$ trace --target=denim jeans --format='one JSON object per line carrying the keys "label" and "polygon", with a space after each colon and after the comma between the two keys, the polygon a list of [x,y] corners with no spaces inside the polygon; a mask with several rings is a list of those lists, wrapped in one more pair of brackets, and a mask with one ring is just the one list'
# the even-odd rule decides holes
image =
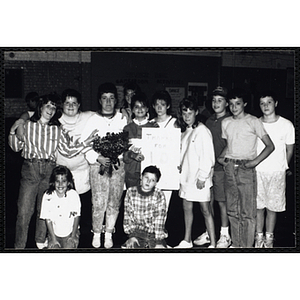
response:
{"label": "denim jeans", "polygon": [[102,232],[104,217],[105,215],[105,227],[107,232],[113,232],[118,215],[123,193],[125,176],[124,163],[123,161],[120,161],[120,165],[117,170],[114,169],[111,176],[105,172],[103,176],[99,174],[99,164],[91,165],[90,171],[90,175],[92,198],[92,222],[93,232],[98,233]]}
{"label": "denim jeans", "polygon": [[244,166],[246,161],[237,163],[231,160],[227,162],[224,168],[225,172],[225,188],[227,208],[227,212],[230,224],[232,243],[234,247],[250,248],[253,247],[256,223],[256,197],[257,193],[256,172],[254,168],[248,169]]}
{"label": "denim jeans", "polygon": [[46,238],[47,228],[44,220],[39,219],[42,199],[45,190],[49,188],[49,179],[53,169],[55,166],[55,162],[43,160],[24,160],[21,172],[21,177],[19,195],[17,204],[18,208],[18,212],[16,226],[15,249],[24,249],[26,246],[28,234],[28,230],[31,218],[34,213],[36,205],[37,215],[35,237],[35,241],[39,243],[44,243]]}

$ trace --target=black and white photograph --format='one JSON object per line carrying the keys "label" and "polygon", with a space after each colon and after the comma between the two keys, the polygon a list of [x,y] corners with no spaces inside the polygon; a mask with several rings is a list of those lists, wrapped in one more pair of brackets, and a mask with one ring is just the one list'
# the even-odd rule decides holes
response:
{"label": "black and white photograph", "polygon": [[296,49],[236,49],[118,48],[82,49],[72,50],[28,48],[4,51],[5,92],[4,103],[5,131],[5,252],[22,251],[44,252],[63,251],[93,252],[124,251],[202,252],[211,251],[229,252],[250,251],[272,252],[276,248],[286,251],[296,250],[295,156],[295,118],[294,77]]}
{"label": "black and white photograph", "polygon": [[216,299],[297,298],[299,260],[299,158],[298,146],[299,110],[299,54],[298,12],[292,0],[279,4],[269,1],[254,1],[243,3],[236,1],[116,1],[52,2],[18,1],[2,3],[0,46],[1,63],[2,145],[0,220],[0,297],[4,299],[67,299],[130,299],[134,298],[177,299],[203,298]]}

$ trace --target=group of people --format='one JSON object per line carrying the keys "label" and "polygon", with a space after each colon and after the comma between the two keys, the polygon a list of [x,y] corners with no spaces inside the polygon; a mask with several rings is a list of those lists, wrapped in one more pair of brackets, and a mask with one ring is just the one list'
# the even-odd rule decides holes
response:
{"label": "group of people", "polygon": [[[92,247],[100,248],[102,244],[101,234],[104,234],[104,248],[113,248],[113,235],[121,204],[124,199],[124,214],[123,229],[128,238],[121,248],[169,248],[166,241],[168,233],[165,227],[172,190],[156,187],[162,175],[159,166],[148,166],[142,170],[141,163],[145,158],[141,148],[142,128],[148,127],[163,130],[167,128],[176,128],[181,131],[180,163],[177,170],[180,174],[179,194],[183,204],[185,232],[181,242],[173,248],[191,248],[195,245],[209,244],[209,248],[229,248],[273,247],[274,233],[277,212],[285,211],[285,178],[292,155],[295,141],[295,131],[292,123],[274,112],[279,100],[271,91],[261,94],[259,102],[263,117],[257,118],[246,112],[247,99],[244,90],[236,89],[227,92],[226,88],[218,87],[211,94],[213,113],[204,123],[201,119],[197,100],[191,97],[184,98],[179,104],[178,114],[175,118],[170,113],[172,99],[166,90],[156,91],[149,104],[146,96],[133,81],[124,86],[124,100],[119,106],[117,88],[112,82],[99,85],[97,97],[100,109],[96,112],[81,111],[81,94],[73,89],[66,89],[60,97],[56,94],[40,96],[32,92],[25,98],[31,111],[22,115],[11,128],[8,140],[10,147],[17,152],[22,150],[23,163],[21,175],[16,226],[15,249],[25,249],[27,240],[29,223],[36,207],[37,214],[35,240],[38,249],[67,248],[78,248],[81,231],[93,231]],[[118,158],[118,163],[112,167],[112,160],[92,147],[96,137],[103,137],[108,133],[115,133],[128,132],[129,146]],[[198,202],[205,221],[206,231],[192,242],[193,208],[194,202]],[[220,237],[216,239],[214,212],[214,199],[219,205],[221,222]],[[153,116],[149,109],[155,110]]]}

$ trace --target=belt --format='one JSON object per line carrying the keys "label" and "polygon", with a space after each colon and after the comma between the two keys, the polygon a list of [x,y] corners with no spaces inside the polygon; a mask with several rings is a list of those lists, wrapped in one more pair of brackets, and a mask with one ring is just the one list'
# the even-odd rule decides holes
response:
{"label": "belt", "polygon": [[248,162],[250,160],[242,159],[243,160],[237,159],[225,158],[225,163],[230,162],[232,162],[237,165],[241,165]]}
{"label": "belt", "polygon": [[33,163],[39,162],[44,163],[52,162],[55,163],[55,161],[50,159],[41,159],[33,158],[31,159],[26,159],[26,161]]}

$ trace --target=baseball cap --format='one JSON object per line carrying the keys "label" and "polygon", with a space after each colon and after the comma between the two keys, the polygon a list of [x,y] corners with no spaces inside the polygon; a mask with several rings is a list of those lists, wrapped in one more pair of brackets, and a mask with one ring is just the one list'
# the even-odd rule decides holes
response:
{"label": "baseball cap", "polygon": [[217,95],[222,96],[226,98],[227,96],[227,89],[220,86],[217,87],[217,88],[213,90],[212,94],[213,96]]}

